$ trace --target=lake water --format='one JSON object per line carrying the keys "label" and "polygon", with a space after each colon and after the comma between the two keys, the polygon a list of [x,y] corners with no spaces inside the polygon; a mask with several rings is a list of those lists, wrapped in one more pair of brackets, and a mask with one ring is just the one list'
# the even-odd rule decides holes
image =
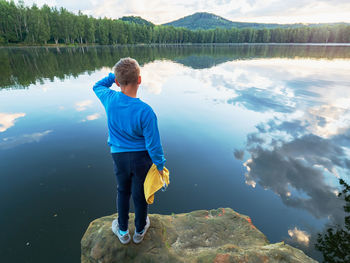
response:
{"label": "lake water", "polygon": [[141,66],[142,81],[138,96],[152,106],[158,117],[160,131],[168,168],[171,173],[171,184],[167,191],[156,195],[155,203],[149,207],[151,213],[169,214],[222,207],[230,207],[240,213],[250,216],[254,225],[266,235],[270,242],[285,242],[301,249],[314,258],[320,260],[320,255],[313,247],[318,234],[330,223],[341,223],[344,217],[342,203],[336,196],[340,188],[337,178],[343,178],[349,183],[350,125],[350,46],[235,45],[231,46],[201,46],[50,48],[0,48],[0,223],[2,231],[0,238],[0,257],[2,262],[80,262],[80,240],[92,219],[115,213],[116,184],[112,161],[107,144],[107,127],[104,109],[92,91],[93,84],[111,72],[113,65],[122,57],[130,56],[138,60]]}

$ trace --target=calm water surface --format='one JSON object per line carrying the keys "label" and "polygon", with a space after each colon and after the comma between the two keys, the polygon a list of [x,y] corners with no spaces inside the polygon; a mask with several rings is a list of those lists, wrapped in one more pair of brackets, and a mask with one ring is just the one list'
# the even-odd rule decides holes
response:
{"label": "calm water surface", "polygon": [[140,98],[151,105],[158,115],[159,127],[168,167],[171,172],[171,184],[166,193],[157,194],[155,202],[150,208],[151,213],[169,214],[222,207],[229,207],[252,218],[253,223],[273,242],[283,241],[301,249],[315,259],[322,259],[313,247],[318,233],[324,231],[326,224],[343,222],[343,204],[336,196],[339,189],[338,178],[343,178],[349,183],[350,124],[350,47],[330,46],[279,46],[239,45],[233,46],[151,47],[136,47],[42,48],[1,48],[0,53],[0,222],[2,230],[0,237],[0,257],[2,262],[80,262],[80,240],[90,221],[96,218],[115,213],[116,182],[113,172],[112,161],[106,141],[107,133],[106,117],[102,106],[92,91],[93,84],[108,74],[120,57],[132,56],[140,62],[143,80],[139,93]]}

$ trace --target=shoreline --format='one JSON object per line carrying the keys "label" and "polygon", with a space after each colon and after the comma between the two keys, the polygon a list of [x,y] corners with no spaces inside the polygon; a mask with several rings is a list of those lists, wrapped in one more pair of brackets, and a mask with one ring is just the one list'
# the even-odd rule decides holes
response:
{"label": "shoreline", "polygon": [[272,42],[274,43],[180,43],[182,44],[174,43],[166,43],[162,44],[158,43],[142,44],[120,44],[112,45],[90,44],[68,44],[70,45],[62,44],[57,44],[30,45],[14,44],[0,45],[0,48],[29,48],[33,47],[38,48],[36,47],[47,48],[68,48],[91,47],[102,47],[106,46],[121,47],[135,46],[146,47],[170,46],[254,46],[258,45],[269,46],[339,46],[349,46],[350,48],[350,43],[310,43],[312,42],[304,43],[278,43]]}
{"label": "shoreline", "polygon": [[[317,263],[317,261],[306,255],[302,250],[287,244],[283,241],[276,243],[270,243],[266,236],[253,224],[249,216],[241,214],[229,207],[207,210],[196,210],[189,212],[169,215],[149,214],[151,225],[140,246],[132,243],[125,245],[121,244],[112,232],[111,227],[113,220],[119,216],[115,214],[98,218],[90,222],[81,240],[81,263],[118,262],[169,262],[173,263],[204,262],[257,262],[256,259],[263,259],[263,262],[282,262],[309,263]],[[133,223],[135,217],[134,213],[130,213],[129,224],[131,234],[136,230]]]}

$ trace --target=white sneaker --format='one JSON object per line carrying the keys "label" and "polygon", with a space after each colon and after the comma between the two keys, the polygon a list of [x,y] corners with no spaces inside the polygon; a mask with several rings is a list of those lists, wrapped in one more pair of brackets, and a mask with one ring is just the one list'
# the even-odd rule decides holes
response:
{"label": "white sneaker", "polygon": [[122,235],[120,232],[118,221],[118,219],[114,219],[112,223],[112,231],[118,238],[122,244],[128,244],[130,242],[131,238],[129,232],[129,230],[127,230],[127,233]]}
{"label": "white sneaker", "polygon": [[147,231],[150,226],[150,220],[148,216],[147,216],[146,220],[146,224],[143,231],[141,233],[137,233],[135,228],[135,232],[133,236],[133,242],[137,244],[141,243],[144,238],[145,235]]}

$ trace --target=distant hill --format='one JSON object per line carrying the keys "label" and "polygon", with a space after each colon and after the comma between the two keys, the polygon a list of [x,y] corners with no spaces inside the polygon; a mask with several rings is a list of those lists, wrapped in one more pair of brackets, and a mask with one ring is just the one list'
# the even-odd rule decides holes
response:
{"label": "distant hill", "polygon": [[233,22],[216,15],[208,13],[200,12],[193,14],[174,21],[164,24],[162,25],[170,25],[176,27],[182,27],[190,29],[211,29],[219,27],[222,28],[230,28],[234,26]]}
{"label": "distant hill", "polygon": [[[256,29],[265,28],[279,28],[294,27],[298,27],[305,26],[305,24],[270,24],[260,23],[238,22],[234,22],[221,17],[214,14],[203,12],[199,12],[193,14],[171,22],[162,25],[167,25],[177,27],[182,27],[187,28],[192,30],[201,29],[229,28],[235,27],[238,28],[252,28]],[[309,26],[322,25],[320,24],[313,24]]]}
{"label": "distant hill", "polygon": [[143,25],[150,26],[154,26],[154,24],[144,19],[139,16],[124,16],[118,20],[121,20],[127,22]]}
{"label": "distant hill", "polygon": [[[276,28],[294,28],[308,26],[312,27],[316,27],[326,25],[333,25],[342,24],[349,25],[349,23],[338,23],[304,24],[300,23],[294,24],[285,24],[269,23],[239,22],[231,21],[229,20],[211,13],[203,12],[198,12],[193,14],[179,19],[174,21],[163,24],[162,25],[168,26],[181,27],[186,28],[192,30],[204,29],[205,30],[209,29],[222,28],[231,28],[233,27],[241,29],[244,28],[261,29],[265,28],[269,29]],[[139,16],[124,16],[118,20],[120,20],[131,23],[150,26],[155,26],[151,21],[146,20]]]}

